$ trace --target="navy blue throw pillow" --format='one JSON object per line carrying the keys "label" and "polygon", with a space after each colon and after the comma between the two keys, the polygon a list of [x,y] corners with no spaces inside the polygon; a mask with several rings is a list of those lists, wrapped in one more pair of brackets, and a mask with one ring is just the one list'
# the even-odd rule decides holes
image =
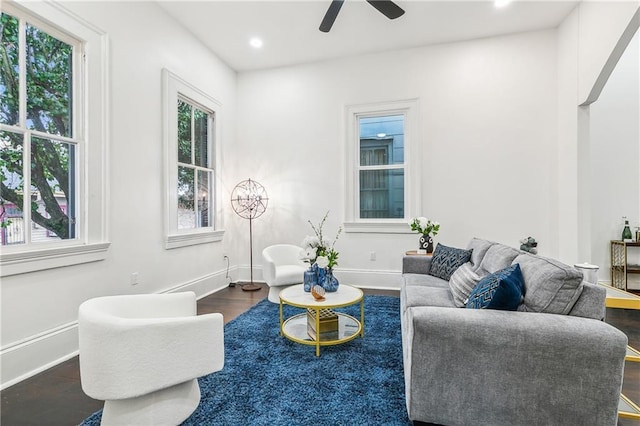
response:
{"label": "navy blue throw pillow", "polygon": [[471,249],[467,250],[445,246],[445,245],[438,243],[435,249],[431,263],[429,274],[436,277],[449,281],[452,274],[462,265],[466,263],[470,260],[472,251]]}
{"label": "navy blue throw pillow", "polygon": [[476,287],[473,289],[466,303],[466,308],[485,309],[494,309],[515,311],[522,301],[524,292],[524,281],[519,264],[516,263],[506,268],[489,275],[480,280]]}

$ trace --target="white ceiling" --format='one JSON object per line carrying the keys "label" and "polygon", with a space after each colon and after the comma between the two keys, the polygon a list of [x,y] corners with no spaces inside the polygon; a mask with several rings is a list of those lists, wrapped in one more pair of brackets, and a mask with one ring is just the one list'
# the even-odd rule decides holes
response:
{"label": "white ceiling", "polygon": [[[190,31],[230,66],[238,72],[297,64],[368,53],[536,30],[557,27],[576,5],[579,0],[517,0],[502,9],[494,8],[493,1],[421,0],[394,0],[406,13],[397,19],[391,21],[363,0],[346,0],[331,31],[325,34],[317,30],[331,0],[300,0],[280,1],[160,0],[159,5]],[[259,51],[251,47],[248,40],[253,37],[260,37],[265,43]]]}

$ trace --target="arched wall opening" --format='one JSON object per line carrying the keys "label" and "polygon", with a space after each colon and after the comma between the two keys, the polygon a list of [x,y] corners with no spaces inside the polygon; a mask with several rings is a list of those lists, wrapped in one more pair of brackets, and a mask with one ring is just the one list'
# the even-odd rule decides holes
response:
{"label": "arched wall opening", "polygon": [[[640,225],[640,7],[623,32],[595,81],[586,99],[578,108],[578,206],[579,250],[580,261],[589,261],[600,266],[599,279],[605,282],[610,282],[610,240],[621,239],[623,216],[628,218],[632,227]],[[640,264],[640,250],[629,251],[629,263]],[[629,288],[640,289],[640,276],[629,275]]]}

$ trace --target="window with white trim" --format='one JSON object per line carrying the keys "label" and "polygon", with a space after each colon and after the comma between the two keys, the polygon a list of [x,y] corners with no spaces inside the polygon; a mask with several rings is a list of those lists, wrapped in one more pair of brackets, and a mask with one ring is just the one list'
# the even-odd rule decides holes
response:
{"label": "window with white trim", "polygon": [[[71,16],[63,7],[48,3],[18,5],[10,1],[4,4],[0,20],[0,53],[2,60],[0,71],[0,248],[0,265],[4,276],[100,260],[104,258],[109,245],[106,241],[104,176],[105,170],[106,121],[104,100],[106,51],[104,35]],[[93,48],[91,56],[86,54],[89,43]],[[94,196],[91,202],[86,196],[87,192]],[[91,77],[87,72],[88,68],[95,70]],[[47,21],[38,18],[47,15]]]}
{"label": "window with white trim", "polygon": [[345,229],[348,232],[407,232],[407,220],[414,215],[420,203],[419,172],[419,149],[415,119],[417,112],[417,99],[386,103],[348,106],[346,110],[347,134],[347,205]]}
{"label": "window with white trim", "polygon": [[215,183],[218,155],[217,130],[220,111],[220,104],[213,98],[165,69],[163,75],[165,105],[164,109],[167,201],[166,249],[221,240],[223,234],[221,223],[220,205]]}

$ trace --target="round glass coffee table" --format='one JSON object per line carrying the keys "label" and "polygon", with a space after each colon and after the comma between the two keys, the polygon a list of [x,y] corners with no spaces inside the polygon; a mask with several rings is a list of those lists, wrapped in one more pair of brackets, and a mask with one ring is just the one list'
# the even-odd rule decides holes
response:
{"label": "round glass coffee table", "polygon": [[[326,293],[324,301],[316,301],[311,294],[304,291],[303,284],[287,287],[280,292],[280,334],[285,337],[295,342],[316,347],[316,356],[320,356],[320,347],[341,344],[352,340],[359,336],[364,338],[364,296],[362,290],[351,286],[341,284],[336,292]],[[356,304],[360,302],[360,316],[359,320],[345,313],[334,311],[333,309]],[[304,312],[284,319],[283,305],[288,305],[304,309]]]}

